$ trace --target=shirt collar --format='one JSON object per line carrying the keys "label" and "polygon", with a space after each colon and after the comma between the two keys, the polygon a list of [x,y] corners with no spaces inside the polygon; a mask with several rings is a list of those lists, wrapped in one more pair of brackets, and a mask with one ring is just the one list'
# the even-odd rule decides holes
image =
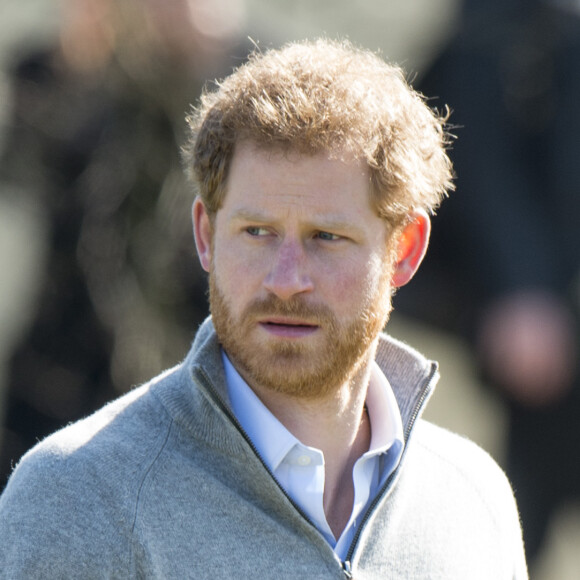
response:
{"label": "shirt collar", "polygon": [[[222,356],[226,377],[228,392],[233,412],[271,471],[274,472],[290,451],[297,445],[303,444],[291,433],[284,426],[266,407],[237,371],[222,349]],[[377,364],[373,362],[366,401],[371,427],[371,442],[369,450],[366,455],[374,455],[387,452],[395,441],[403,442],[403,432],[401,416],[393,391],[386,377]]]}
{"label": "shirt collar", "polygon": [[240,375],[222,349],[222,358],[224,366],[229,397],[233,412],[250,439],[254,443],[262,458],[271,471],[274,472],[290,451],[299,441],[268,409]]}
{"label": "shirt collar", "polygon": [[389,382],[377,363],[373,361],[366,401],[367,409],[371,425],[371,437],[370,452],[385,452],[397,441],[403,442],[403,430],[401,414],[393,391]]}

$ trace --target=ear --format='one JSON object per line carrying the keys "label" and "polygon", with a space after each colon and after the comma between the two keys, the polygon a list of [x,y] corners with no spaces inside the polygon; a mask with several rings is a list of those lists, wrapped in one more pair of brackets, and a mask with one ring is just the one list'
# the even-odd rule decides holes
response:
{"label": "ear", "polygon": [[397,257],[391,282],[393,287],[399,287],[404,285],[409,282],[419,267],[424,257],[427,250],[431,227],[429,216],[424,210],[415,210],[411,217],[411,222],[407,224],[399,236],[398,241]]}
{"label": "ear", "polygon": [[212,224],[204,204],[198,196],[194,202],[192,210],[195,243],[200,262],[204,270],[209,272],[210,268],[212,252]]}

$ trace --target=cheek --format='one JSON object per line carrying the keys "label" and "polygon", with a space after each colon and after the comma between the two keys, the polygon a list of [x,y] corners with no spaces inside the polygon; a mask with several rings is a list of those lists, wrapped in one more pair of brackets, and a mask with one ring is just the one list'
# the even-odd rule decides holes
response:
{"label": "cheek", "polygon": [[217,285],[232,307],[237,310],[236,305],[242,305],[255,298],[263,278],[263,262],[256,260],[249,260],[238,252],[230,251],[217,247],[214,252],[212,263],[212,268]]}
{"label": "cheek", "polygon": [[383,256],[374,255],[367,261],[367,266],[362,273],[359,281],[362,295],[364,296],[364,301],[367,305],[371,305],[380,297],[389,295],[390,286],[391,270],[388,263],[384,260]]}
{"label": "cheek", "polygon": [[384,289],[384,275],[382,267],[382,261],[377,255],[347,262],[343,262],[339,268],[335,268],[331,271],[319,270],[318,275],[319,288],[324,285],[326,296],[332,296],[333,301],[336,306],[346,311],[359,311],[369,306]]}

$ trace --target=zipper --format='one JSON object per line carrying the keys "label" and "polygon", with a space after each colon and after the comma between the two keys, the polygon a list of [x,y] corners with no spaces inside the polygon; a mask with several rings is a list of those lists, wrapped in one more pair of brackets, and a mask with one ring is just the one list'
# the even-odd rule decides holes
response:
{"label": "zipper", "polygon": [[405,449],[397,467],[389,476],[382,488],[373,500],[364,514],[360,524],[356,530],[343,564],[344,571],[347,578],[353,578],[351,562],[357,543],[364,528],[374,510],[383,497],[390,486],[395,476],[399,471],[406,453],[406,444],[409,438],[410,434],[428,395],[432,392],[432,383],[438,369],[437,364],[432,364],[432,368],[430,373],[421,392],[418,400],[414,407],[404,432]]}

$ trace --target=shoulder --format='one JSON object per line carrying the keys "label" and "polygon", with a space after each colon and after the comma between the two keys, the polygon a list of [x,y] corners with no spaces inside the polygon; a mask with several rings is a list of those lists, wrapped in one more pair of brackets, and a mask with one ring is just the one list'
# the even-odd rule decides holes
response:
{"label": "shoulder", "polygon": [[504,472],[491,455],[471,440],[424,420],[419,420],[416,426],[412,442],[425,467],[439,473],[443,480],[455,479],[473,488],[475,493],[479,489],[486,498],[494,498],[498,494],[511,502],[513,496],[510,484]]}
{"label": "shoulder", "polygon": [[407,443],[397,477],[377,512],[373,534],[368,531],[368,553],[382,560],[388,571],[393,565],[402,577],[412,568],[415,577],[460,578],[527,578],[524,553],[518,514],[510,486],[501,469],[487,453],[469,440],[420,419],[416,424]]}
{"label": "shoulder", "polygon": [[[415,532],[419,535],[426,530],[437,530],[436,537],[431,537],[429,548],[435,553],[452,554],[472,571],[478,570],[476,575],[469,577],[527,577],[520,521],[515,498],[509,481],[502,469],[488,453],[470,440],[423,420],[419,420],[411,437],[397,492],[401,494],[402,505],[412,506],[415,519]],[[494,572],[481,576],[482,572],[493,568]],[[507,570],[507,575],[498,571]]]}
{"label": "shoulder", "polygon": [[[482,531],[487,528],[488,536],[504,537],[506,545],[521,546],[521,529],[518,511],[513,491],[509,480],[500,466],[486,451],[470,440],[426,421],[420,420],[417,424],[407,459],[410,473],[415,483],[411,485],[417,494],[423,494],[431,498],[433,506],[425,509],[439,509],[455,515],[456,519],[466,519],[460,515],[464,514]],[[455,525],[451,517],[444,521],[444,525]]]}
{"label": "shoulder", "polygon": [[16,577],[66,577],[78,571],[99,569],[104,577],[116,577],[112,570],[127,570],[130,553],[131,528],[140,487],[146,474],[166,443],[173,422],[155,395],[153,383],[133,391],[106,406],[88,418],[71,425],[47,438],[25,455],[15,470],[0,500],[0,567]]}

